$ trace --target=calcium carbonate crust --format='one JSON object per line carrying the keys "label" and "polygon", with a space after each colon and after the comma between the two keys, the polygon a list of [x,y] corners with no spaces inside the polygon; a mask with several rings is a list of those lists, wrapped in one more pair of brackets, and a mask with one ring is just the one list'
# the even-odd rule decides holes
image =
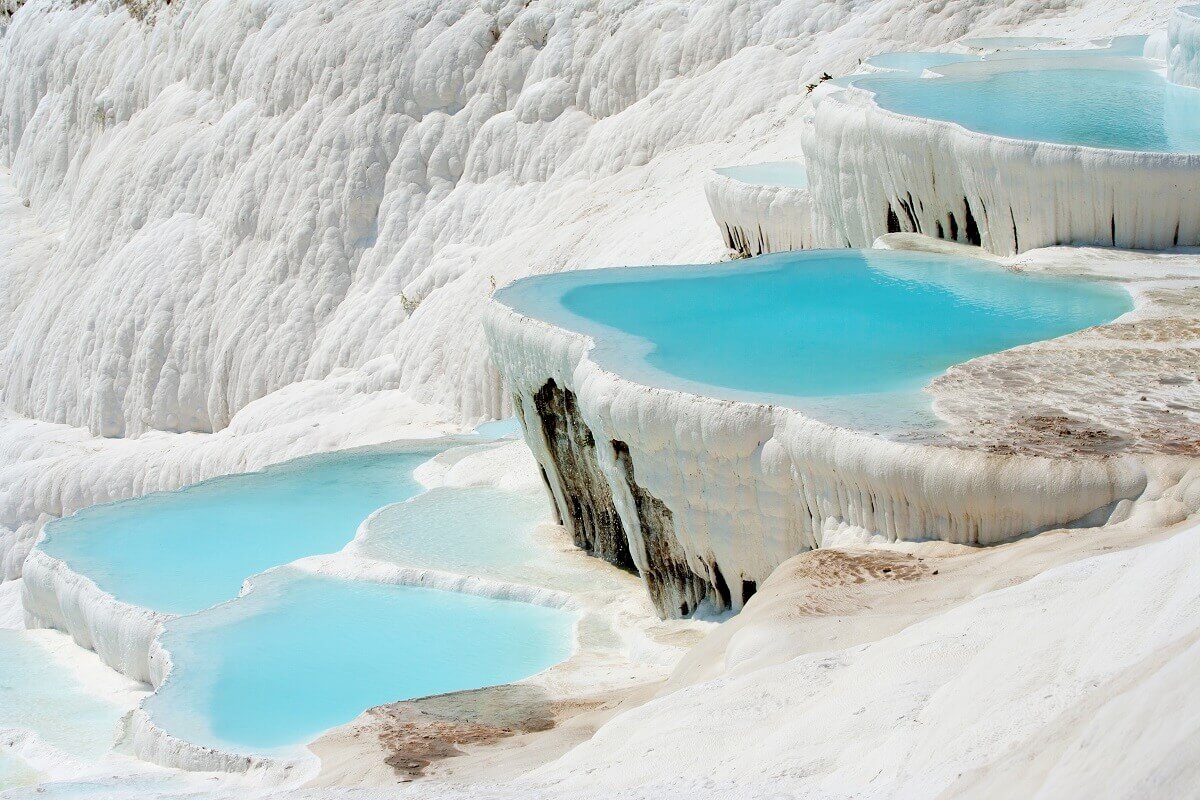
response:
{"label": "calcium carbonate crust", "polygon": [[758,185],[711,171],[705,175],[705,192],[709,206],[727,247],[745,257],[750,257],[768,253],[811,248],[814,242],[811,227],[811,198],[807,189]]}
{"label": "calcium carbonate crust", "polygon": [[163,625],[174,616],[119,601],[96,585],[91,579],[74,571],[63,561],[35,548],[26,559],[22,588],[26,628],[52,628],[68,633],[79,646],[95,651],[104,663],[130,678],[151,684],[149,651]]}
{"label": "calcium carbonate crust", "polygon": [[[853,87],[821,96],[801,137],[813,200],[814,240],[819,247],[869,247],[878,236],[895,232],[910,232],[982,247],[1001,256],[1062,244],[1107,246],[1154,250],[1200,245],[1200,194],[1192,189],[1200,174],[1200,155],[1124,151],[1005,138],[972,131],[954,123],[904,115],[880,107],[869,92]],[[1003,61],[971,66],[980,69],[1006,68],[1011,65]],[[1113,58],[1095,61],[1097,67],[1113,66]]]}
{"label": "calcium carbonate crust", "polygon": [[1167,32],[1167,76],[1170,81],[1186,86],[1200,87],[1200,6],[1179,6],[1171,12]]}
{"label": "calcium carbonate crust", "polygon": [[[580,501],[611,496],[618,527],[659,611],[663,616],[686,615],[706,600],[718,608],[740,608],[777,565],[797,553],[849,538],[896,540],[936,539],[959,544],[984,545],[1106,514],[1119,501],[1139,497],[1149,484],[1146,468],[1137,458],[1123,456],[1064,459],[903,442],[823,424],[789,408],[715,399],[637,384],[601,368],[590,359],[591,338],[545,324],[493,301],[485,323],[495,358],[510,387],[531,447],[568,529],[587,528],[597,515],[579,507]],[[570,424],[585,427],[594,471],[580,470],[576,459],[563,458],[562,423],[548,424],[545,397],[549,386],[569,395],[577,417]]]}

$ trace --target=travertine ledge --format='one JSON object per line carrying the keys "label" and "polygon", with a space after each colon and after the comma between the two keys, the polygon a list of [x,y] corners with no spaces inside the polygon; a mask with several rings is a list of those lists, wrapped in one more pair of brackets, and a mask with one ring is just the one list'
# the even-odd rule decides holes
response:
{"label": "travertine ledge", "polygon": [[[1200,194],[1193,189],[1200,177],[1200,154],[1139,152],[1012,139],[972,131],[954,123],[900,114],[880,107],[866,90],[850,88],[821,95],[802,138],[812,194],[814,239],[817,247],[869,247],[878,236],[896,232],[915,233],[981,247],[995,254],[1009,255],[1060,244],[1088,245],[1157,250],[1200,245]],[[1074,65],[1100,69],[1119,69],[1130,60],[1109,57],[1075,60]],[[1017,68],[1018,60],[954,66],[956,73],[966,69],[983,71]]]}
{"label": "travertine ledge", "polygon": [[[1098,524],[1171,479],[1181,443],[1200,433],[1200,384],[1160,382],[1156,370],[1178,373],[1179,361],[1200,364],[1184,317],[1195,313],[1185,305],[1168,305],[1139,284],[1132,287],[1140,308],[1110,325],[968,362],[934,381],[935,407],[948,422],[945,430],[887,437],[830,426],[789,408],[723,400],[642,385],[602,369],[589,358],[592,339],[522,315],[493,300],[485,323],[494,357],[515,398],[528,439],[564,521],[582,547],[615,561],[621,535],[661,615],[687,615],[706,599],[717,608],[739,608],[778,564],[801,551],[851,540],[939,540],[981,546],[1081,521]],[[1179,413],[1171,438],[1135,417],[1120,432],[1109,429],[1125,397],[1097,392],[1097,384],[1119,385],[1153,381],[1157,400],[1194,406],[1192,414]],[[1026,364],[1032,358],[1044,366],[1032,377],[1049,382],[1043,395],[1029,384],[1009,412],[979,399],[1007,392],[1011,364]],[[1149,360],[1144,372],[1130,374],[1120,348],[1144,349],[1142,338],[1179,324],[1182,338],[1161,344],[1166,360]],[[548,393],[570,398],[570,423],[546,424]],[[1089,367],[1077,380],[1063,368],[1082,362]],[[1200,294],[1193,280],[1169,291]],[[933,246],[897,236],[892,246]]]}
{"label": "travertine ledge", "polygon": [[1200,6],[1193,5],[1177,7],[1171,14],[1167,34],[1168,46],[1167,61],[1168,67],[1167,76],[1172,82],[1191,87],[1200,87]]}
{"label": "travertine ledge", "polygon": [[705,191],[709,206],[727,247],[746,257],[813,247],[810,194],[806,188],[762,185],[734,178],[713,170],[705,177]]}

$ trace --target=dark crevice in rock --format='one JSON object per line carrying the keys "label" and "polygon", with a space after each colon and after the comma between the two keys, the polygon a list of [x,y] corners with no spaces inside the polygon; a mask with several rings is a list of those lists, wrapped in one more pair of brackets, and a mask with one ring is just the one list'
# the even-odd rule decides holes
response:
{"label": "dark crevice in rock", "polygon": [[[551,378],[534,396],[535,408],[559,485],[557,494],[552,491],[560,520],[570,531],[577,546],[594,555],[623,568],[633,569],[627,537],[614,503],[611,488],[600,469],[593,434],[582,420],[574,392],[561,387]],[[558,495],[565,499],[568,508],[559,507]],[[548,486],[551,480],[550,471],[542,469]]]}
{"label": "dark crevice in rock", "polygon": [[981,246],[981,238],[979,229],[975,218],[972,212],[969,200],[964,196],[965,214],[965,233],[968,243],[974,246]]}
{"label": "dark crevice in rock", "polygon": [[[544,467],[539,464],[539,470],[543,483],[546,487],[550,496],[553,502],[554,493],[549,477]],[[564,522],[561,512],[556,501],[552,503],[555,516],[555,523],[561,526]]]}
{"label": "dark crevice in rock", "polygon": [[907,192],[907,204],[902,200],[900,201],[907,215],[912,226],[913,231],[919,233],[923,233],[923,229],[916,211],[916,205],[912,197],[911,192]]}
{"label": "dark crevice in rock", "polygon": [[742,603],[744,606],[757,591],[757,581],[742,579]]}
{"label": "dark crevice in rock", "polygon": [[945,239],[945,234],[943,226],[940,221],[935,221],[936,238],[941,239]]}
{"label": "dark crevice in rock", "polygon": [[891,204],[889,203],[887,213],[887,233],[897,233],[901,232],[900,222],[899,218]]}
{"label": "dark crevice in rock", "polygon": [[959,235],[959,226],[956,218],[953,212],[948,212],[948,219],[950,235],[949,236],[950,240],[958,241]]}
{"label": "dark crevice in rock", "polygon": [[727,608],[732,606],[730,589],[715,561],[710,564],[710,568],[712,579],[712,584],[723,607]]}
{"label": "dark crevice in rock", "polygon": [[747,258],[763,254],[766,250],[766,238],[760,226],[759,231],[759,240],[757,248],[753,248],[746,233],[739,226],[732,226],[726,223],[723,227],[726,245],[740,256]]}
{"label": "dark crevice in rock", "polygon": [[1014,252],[1020,252],[1019,238],[1018,234],[1017,225],[1015,221],[1015,214],[1010,206],[1010,218],[1012,225],[1013,240]]}
{"label": "dark crevice in rock", "polygon": [[612,445],[615,458],[633,498],[644,549],[646,565],[642,574],[652,601],[662,616],[676,615],[684,616],[692,612],[707,595],[709,586],[706,580],[691,570],[683,553],[679,553],[672,513],[663,502],[638,485],[629,448],[625,442],[613,440]]}

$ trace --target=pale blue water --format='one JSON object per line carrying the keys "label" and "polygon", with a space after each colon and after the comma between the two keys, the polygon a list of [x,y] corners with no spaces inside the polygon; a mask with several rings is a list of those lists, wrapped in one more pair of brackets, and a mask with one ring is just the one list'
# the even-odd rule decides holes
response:
{"label": "pale blue water", "polygon": [[515,417],[508,418],[484,423],[478,426],[473,432],[477,435],[493,439],[509,438],[521,436],[522,430],[519,420]]}
{"label": "pale blue water", "polygon": [[952,53],[944,52],[895,52],[875,55],[865,60],[866,65],[882,69],[920,73],[929,68],[948,64],[982,60],[982,56],[975,54]]}
{"label": "pale blue water", "polygon": [[254,473],[217,478],[174,492],[159,493],[117,503],[92,507],[50,524],[40,548],[93,580],[101,588],[126,603],[173,614],[192,613],[237,596],[244,579],[270,568],[310,555],[341,550],[369,514],[382,506],[411,498],[422,488],[412,479],[412,470],[439,450],[431,445],[429,449],[400,451],[384,449],[348,451],[299,459]]}
{"label": "pale blue water", "polygon": [[545,494],[527,495],[486,487],[434,488],[406,502],[383,508],[370,519],[362,548],[366,555],[399,564],[467,574],[481,574],[517,578],[534,569],[542,553],[532,535],[538,524],[552,521],[552,508]]}
{"label": "pale blue water", "polygon": [[1040,37],[998,37],[962,40],[961,44],[979,50],[993,50],[987,54],[944,52],[895,52],[870,56],[864,63],[875,68],[920,74],[927,69],[959,63],[1021,59],[1035,59],[1044,64],[1074,58],[1093,58],[1100,56],[1141,57],[1147,36],[1120,36],[1107,40],[1096,40],[1088,46],[1047,48],[1043,47],[1059,40]]}
{"label": "pale blue water", "polygon": [[958,42],[963,46],[982,50],[1025,49],[1050,45],[1062,41],[1053,37],[1033,36],[995,36],[993,37],[979,37],[963,39]]}
{"label": "pale blue water", "polygon": [[175,667],[164,686],[144,704],[154,721],[189,742],[262,753],[310,741],[326,729],[349,721],[369,707],[396,700],[505,683],[532,675],[570,656],[575,614],[523,603],[494,600],[451,592],[348,581],[305,575],[286,567],[256,580],[255,592],[218,608],[170,622],[160,640],[171,653]]}
{"label": "pale blue water", "polygon": [[[46,631],[0,630],[0,729],[20,729],[34,731],[40,739],[77,759],[88,761],[99,759],[111,748],[119,720],[126,709],[92,692],[78,680],[70,668],[58,662],[47,648],[45,642],[58,634]],[[0,790],[32,782],[38,776],[25,762],[0,751]]]}
{"label": "pale blue water", "polygon": [[1095,58],[1100,55],[1109,58],[1140,59],[1146,48],[1146,36],[1115,36],[1106,41],[1101,38],[1080,46],[1041,48],[1030,46],[1023,47],[1013,44],[982,56],[984,61],[1000,61],[1012,59],[1034,59],[1052,64],[1055,60],[1068,59]]}
{"label": "pale blue water", "polygon": [[808,184],[806,169],[803,164],[792,162],[766,162],[756,164],[719,168],[714,170],[719,174],[747,183],[766,186],[792,188],[807,188]]}
{"label": "pale blue water", "polygon": [[788,404],[842,424],[884,429],[911,423],[910,415],[929,406],[921,387],[950,366],[984,354],[1058,336],[1111,320],[1133,307],[1129,294],[1114,286],[1096,282],[1022,276],[973,259],[886,251],[837,250],[782,253],[730,264],[581,271],[525,279],[501,290],[496,297],[517,311],[592,336],[598,341],[592,357],[601,365],[639,381],[718,397]]}
{"label": "pale blue water", "polygon": [[873,92],[879,106],[907,115],[955,122],[971,130],[1002,137],[1123,150],[1174,153],[1200,153],[1200,90],[1170,83],[1144,61],[1130,60],[1127,68],[1068,67],[1069,59],[1048,59],[1040,58],[1009,70],[985,73],[978,71],[924,79],[908,73],[889,73],[867,76],[855,81],[853,85]]}

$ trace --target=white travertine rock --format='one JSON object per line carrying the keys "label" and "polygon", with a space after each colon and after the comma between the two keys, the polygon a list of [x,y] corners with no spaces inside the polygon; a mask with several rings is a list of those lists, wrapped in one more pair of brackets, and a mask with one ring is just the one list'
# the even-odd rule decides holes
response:
{"label": "white travertine rock", "polygon": [[705,193],[713,216],[728,247],[747,257],[769,253],[811,248],[814,241],[811,228],[811,201],[807,188],[762,185],[723,174],[719,171],[711,171],[705,178]]}
{"label": "white travertine rock", "polygon": [[[531,319],[493,301],[485,324],[495,358],[515,396],[530,447],[543,469],[565,525],[572,530],[608,524],[596,498],[614,505],[633,562],[642,574],[661,615],[688,614],[706,599],[717,607],[739,608],[776,566],[793,555],[850,536],[896,540],[938,539],[959,544],[994,544],[1026,533],[1062,526],[1140,496],[1149,481],[1144,464],[1130,456],[1060,458],[903,442],[823,424],[789,408],[715,399],[641,385],[604,370],[588,358],[592,339]],[[584,437],[563,435],[564,406],[574,429],[587,428]],[[615,560],[611,547],[597,546],[598,555]],[[569,394],[567,402],[551,402],[549,392]],[[581,438],[595,443],[582,449]]]}
{"label": "white travertine rock", "polygon": [[34,547],[26,560],[22,586],[22,599],[25,611],[25,623],[27,628],[53,628],[68,633],[79,646],[95,651],[104,663],[127,677],[146,683],[153,683],[148,653],[164,623],[174,616],[122,602],[98,587],[91,579],[74,571],[64,562]]}
{"label": "white travertine rock", "polygon": [[1200,87],[1200,6],[1189,5],[1175,8],[1170,16],[1167,34],[1166,53],[1168,79],[1175,83],[1193,87]]}
{"label": "white travertine rock", "polygon": [[[1200,244],[1200,194],[1191,189],[1200,174],[1200,154],[1125,151],[1005,138],[972,131],[954,123],[904,115],[880,107],[866,90],[851,88],[822,95],[802,136],[813,202],[813,223],[818,247],[870,246],[877,237],[890,232],[915,232],[981,246],[995,254],[1008,255],[1060,244],[1112,246],[1135,249],[1160,249]],[[1022,62],[1003,60],[938,69],[1009,70]],[[1087,62],[1091,68],[1121,68],[1120,58],[1106,57]]]}
{"label": "white travertine rock", "polygon": [[[76,4],[31,0],[7,23],[0,48],[0,160],[32,220],[54,244],[43,257],[3,265],[8,294],[0,305],[0,402],[17,413],[110,436],[222,430],[245,405],[297,381],[326,379],[342,368],[366,369],[371,389],[401,389],[420,402],[452,405],[465,422],[507,415],[506,398],[488,361],[479,320],[491,281],[582,266],[705,260],[718,255],[698,190],[704,168],[735,161],[771,139],[796,136],[805,102],[802,84],[826,71],[838,74],[899,41],[926,47],[943,44],[973,29],[998,29],[1062,15],[1039,0],[880,0],[843,7],[816,0],[624,3],[613,0],[444,0],[263,3],[175,0],[137,19],[139,3],[105,0]],[[1146,8],[1104,8],[1107,23],[1153,19]]]}

